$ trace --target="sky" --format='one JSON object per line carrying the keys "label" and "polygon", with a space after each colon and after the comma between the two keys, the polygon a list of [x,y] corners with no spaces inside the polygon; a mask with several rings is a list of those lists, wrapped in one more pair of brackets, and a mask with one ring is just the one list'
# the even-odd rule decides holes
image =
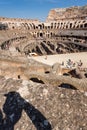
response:
{"label": "sky", "polygon": [[45,21],[47,17],[50,10],[54,8],[61,8],[75,6],[82,6],[87,5],[87,0],[0,0],[0,17],[18,18],[22,18],[35,19],[39,19],[41,21]]}

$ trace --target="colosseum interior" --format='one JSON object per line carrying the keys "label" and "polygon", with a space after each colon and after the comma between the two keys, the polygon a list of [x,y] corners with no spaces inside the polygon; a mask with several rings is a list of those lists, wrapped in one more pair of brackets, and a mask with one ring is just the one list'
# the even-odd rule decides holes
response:
{"label": "colosseum interior", "polygon": [[[48,15],[46,22],[41,22],[37,20],[19,19],[0,18],[0,46],[2,50],[8,50],[11,48],[9,47],[13,47],[17,50],[28,55],[33,52],[37,53],[39,55],[43,55],[47,54],[48,55],[53,54],[57,54],[70,52],[76,52],[87,51],[87,10],[85,6],[83,10],[80,6],[80,8],[72,7],[73,8],[60,9],[56,10],[58,9],[51,10],[49,14]],[[73,11],[74,9],[74,13]],[[64,12],[64,16],[63,14]]]}
{"label": "colosseum interior", "polygon": [[[28,19],[19,19],[7,18],[1,17],[0,20],[0,39],[1,65],[1,71],[0,73],[6,75],[6,74],[17,78],[25,69],[21,62],[23,62],[28,65],[28,61],[25,63],[23,58],[30,56],[30,54],[35,54],[39,56],[47,55],[62,54],[72,53],[81,52],[86,52],[87,50],[87,6],[83,6],[85,7],[75,7],[60,9],[55,9],[50,11],[46,20],[46,22],[40,22],[40,21],[36,19],[32,20]],[[37,69],[38,73],[40,71],[46,73],[43,66],[42,68],[38,65]],[[32,71],[35,70],[33,66],[32,64],[29,70],[29,66],[26,67],[28,71]],[[22,74],[22,77],[27,77],[24,75],[27,75],[28,80],[30,76],[26,74]],[[19,56],[20,58],[19,63],[16,61]],[[16,71],[12,76],[11,72],[12,73],[11,71],[15,71],[16,69]],[[51,68],[49,71],[49,66],[47,72],[51,73]],[[6,69],[9,68],[9,62],[11,66],[12,64],[12,70],[10,65],[10,69]],[[44,83],[45,82],[42,77],[41,79]],[[70,71],[65,68],[68,73]],[[45,80],[45,78],[47,76],[43,76]],[[5,64],[4,66],[3,68],[3,64]],[[15,69],[13,69],[14,66]],[[5,56],[2,55],[4,54]],[[22,61],[21,60],[22,57]]]}
{"label": "colosseum interior", "polygon": [[[34,103],[34,105],[42,111],[51,123],[52,127],[48,126],[48,122],[45,122],[45,127],[47,128],[42,128],[40,121],[39,124],[39,128],[35,123],[32,114],[30,117],[34,125],[33,127],[31,123],[28,123],[29,127],[27,129],[27,125],[23,122],[28,122],[28,118],[22,118],[22,122],[24,126],[24,129],[19,121],[20,126],[16,125],[15,130],[19,130],[16,128],[20,128],[20,130],[36,130],[35,127],[38,130],[87,130],[87,121],[86,115],[83,111],[87,112],[87,104],[85,97],[87,94],[87,64],[86,68],[81,70],[77,68],[70,68],[62,67],[62,65],[58,63],[51,65],[45,64],[35,60],[31,57],[47,56],[52,55],[70,54],[86,52],[87,55],[87,6],[78,7],[74,7],[57,9],[50,10],[47,18],[45,22],[42,22],[36,19],[28,19],[12,18],[0,17],[0,93],[4,93],[14,91],[18,92],[25,98],[27,97],[30,101]],[[68,105],[65,107],[66,103],[63,104],[63,99],[64,99],[71,104],[71,108],[73,112],[70,113],[70,117],[68,119],[69,115],[65,118],[62,112],[59,114],[63,117],[64,121],[57,126],[58,124],[56,119],[60,120],[61,117],[59,115],[57,116],[58,111],[62,111],[65,109],[58,108],[58,105],[62,103],[66,109],[65,112],[68,111]],[[70,124],[70,119],[73,122],[74,126],[69,124],[70,129],[68,129],[68,125],[64,129],[63,126],[65,125],[64,122],[66,119]],[[86,102],[84,106],[79,104],[77,100]],[[46,103],[44,107],[43,106],[46,100],[48,106],[45,111]],[[5,100],[2,95],[0,95],[0,99]],[[75,116],[78,112],[79,113],[78,119]],[[71,91],[65,89],[67,88],[74,89]],[[80,111],[76,109],[82,106]],[[73,121],[73,120],[77,121],[77,125]],[[85,96],[81,95],[84,91]],[[74,113],[74,108],[75,106],[76,113]],[[1,100],[0,105],[2,106],[2,102]],[[28,115],[30,114],[25,110]],[[61,86],[64,89],[60,89]],[[37,99],[33,99],[34,96]],[[48,114],[46,110],[49,110]],[[83,121],[86,121],[85,125]],[[39,107],[40,103],[42,106]],[[56,103],[58,99],[58,104]],[[30,105],[35,111],[35,109]],[[84,115],[79,115],[82,113]],[[83,129],[80,129],[80,125],[81,127]],[[40,101],[43,100],[43,103]],[[41,96],[42,90],[43,92]],[[80,122],[78,120],[79,118]],[[1,121],[1,116],[0,119]],[[11,130],[13,129],[8,129]]]}

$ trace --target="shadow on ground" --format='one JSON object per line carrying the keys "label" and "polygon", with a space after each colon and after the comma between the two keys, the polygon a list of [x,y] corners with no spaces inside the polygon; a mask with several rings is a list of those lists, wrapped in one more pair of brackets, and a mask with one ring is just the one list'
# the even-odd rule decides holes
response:
{"label": "shadow on ground", "polygon": [[52,130],[51,125],[41,112],[37,109],[31,104],[21,97],[19,93],[15,92],[10,92],[4,95],[5,97],[6,95],[6,100],[3,106],[3,111],[5,115],[4,119],[3,116],[3,114],[1,110],[0,111],[0,130],[14,130],[14,127],[17,122],[18,122],[22,115],[22,110],[24,110],[29,118],[30,118],[32,122],[36,128],[36,130]]}

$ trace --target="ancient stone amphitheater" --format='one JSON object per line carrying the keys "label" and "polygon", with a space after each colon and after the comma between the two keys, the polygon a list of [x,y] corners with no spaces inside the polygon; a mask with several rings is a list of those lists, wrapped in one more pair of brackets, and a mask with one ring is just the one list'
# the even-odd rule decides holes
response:
{"label": "ancient stone amphitheater", "polygon": [[0,18],[0,45],[2,49],[8,49],[12,46],[14,46],[19,51],[23,53],[23,52],[27,54],[32,53],[30,52],[35,52],[39,55],[50,54],[73,52],[83,51],[87,51],[87,6],[83,7],[75,7],[63,9],[57,9],[51,10],[47,18],[46,22],[43,23],[38,21],[38,20],[18,19]]}
{"label": "ancient stone amphitheater", "polygon": [[[75,7],[56,9],[52,9],[49,13],[47,18],[45,22],[40,22],[39,20],[21,19],[0,17],[0,22],[0,94],[1,92],[0,99],[0,104],[1,108],[0,115],[0,130],[13,130],[15,127],[15,130],[87,130],[87,69],[79,71],[78,68],[68,68],[62,67],[58,62],[53,65],[47,65],[36,61],[32,59],[31,55],[38,56],[61,54],[73,53],[80,52],[87,52],[87,6],[82,7]],[[7,99],[6,102],[2,94],[6,94]],[[5,117],[2,116],[4,111]],[[3,106],[3,101],[6,103]],[[21,111],[23,110],[23,116]],[[14,106],[15,108],[10,108]],[[14,116],[16,112],[16,117]],[[21,115],[23,117],[20,119]],[[15,106],[16,101],[16,108]],[[12,113],[8,112],[11,111]]]}

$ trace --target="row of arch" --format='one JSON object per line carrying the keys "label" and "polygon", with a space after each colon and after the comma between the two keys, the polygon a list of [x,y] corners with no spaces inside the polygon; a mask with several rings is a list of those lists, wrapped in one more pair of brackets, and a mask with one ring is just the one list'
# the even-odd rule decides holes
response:
{"label": "row of arch", "polygon": [[87,20],[86,19],[84,20],[74,20],[70,21],[64,20],[63,22],[63,20],[54,22],[44,23],[40,23],[40,21],[37,25],[37,23],[26,23],[28,22],[24,23],[6,23],[8,26],[8,28],[13,29],[23,29],[27,30],[25,29],[30,30],[32,29],[37,30],[41,30],[46,29],[44,30],[55,29],[80,29],[84,28],[82,29],[87,28]]}
{"label": "row of arch", "polygon": [[38,30],[46,29],[44,30],[49,29],[78,29],[87,28],[87,20],[79,20],[81,21],[78,20],[76,21],[66,21],[52,22],[48,24],[44,23],[39,24],[37,25],[33,23],[24,23],[20,24],[23,25],[21,26],[29,30],[30,29],[40,29]]}
{"label": "row of arch", "polygon": [[78,29],[76,28],[80,29],[83,28],[87,28],[87,20],[79,20],[81,21],[78,20],[76,21],[63,21],[52,23],[51,24],[51,28],[58,29]]}

